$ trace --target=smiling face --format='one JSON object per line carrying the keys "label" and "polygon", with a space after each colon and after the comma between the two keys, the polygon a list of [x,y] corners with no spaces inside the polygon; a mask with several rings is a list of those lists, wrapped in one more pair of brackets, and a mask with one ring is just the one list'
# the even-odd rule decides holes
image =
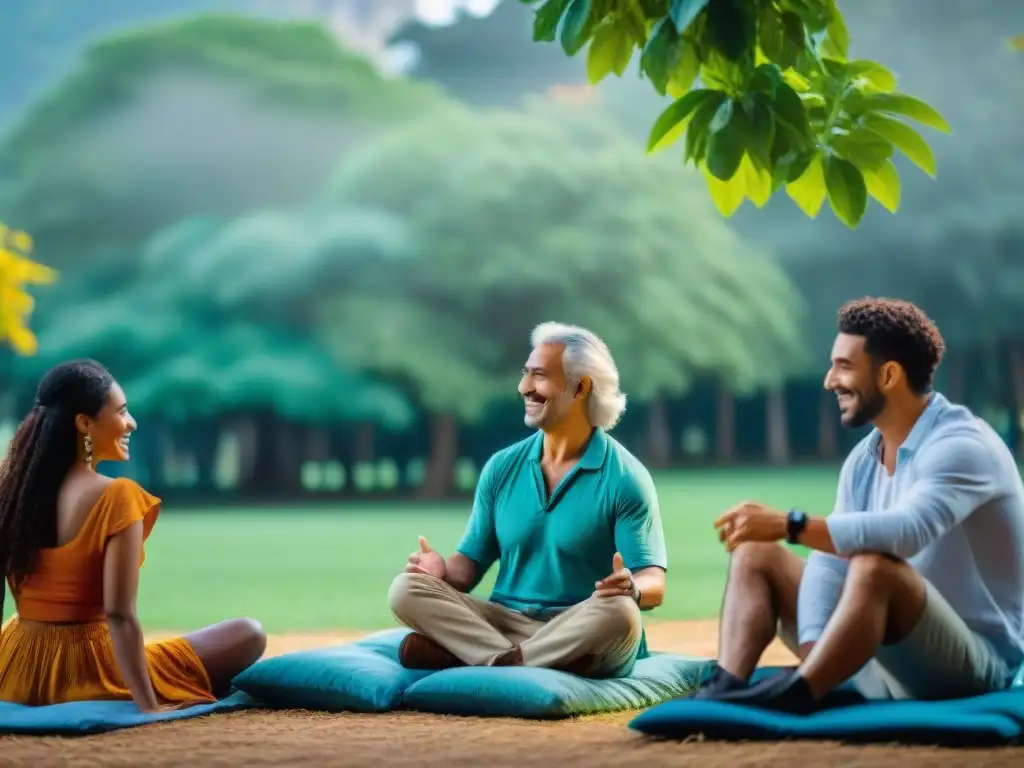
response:
{"label": "smiling face", "polygon": [[887,398],[878,383],[883,372],[865,349],[865,337],[840,333],[835,340],[831,355],[831,365],[824,382],[825,388],[837,395],[841,416],[841,423],[847,428],[858,428],[874,420],[885,409]]}
{"label": "smiling face", "polygon": [[137,428],[137,424],[129,413],[125,394],[120,386],[115,382],[111,387],[106,402],[94,419],[80,414],[76,421],[79,430],[83,435],[88,434],[92,440],[92,452],[94,464],[103,461],[127,461],[130,457],[130,436]]}
{"label": "smiling face", "polygon": [[562,359],[563,346],[551,344],[542,344],[533,350],[524,367],[518,390],[524,401],[525,409],[524,421],[530,428],[547,429],[561,422],[574,405],[575,388],[571,386],[565,375]]}

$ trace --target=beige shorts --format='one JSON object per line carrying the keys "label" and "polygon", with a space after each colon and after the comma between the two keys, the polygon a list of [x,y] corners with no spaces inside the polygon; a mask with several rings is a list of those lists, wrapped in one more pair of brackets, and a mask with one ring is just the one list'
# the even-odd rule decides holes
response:
{"label": "beige shorts", "polygon": [[[1015,670],[1010,670],[988,641],[971,630],[936,589],[926,581],[926,607],[920,621],[908,635],[898,643],[880,646],[874,657],[851,680],[861,694],[869,699],[916,699],[920,700],[962,698],[1005,689],[1010,685]],[[783,628],[780,623],[779,638],[796,655],[799,647],[792,628]]]}

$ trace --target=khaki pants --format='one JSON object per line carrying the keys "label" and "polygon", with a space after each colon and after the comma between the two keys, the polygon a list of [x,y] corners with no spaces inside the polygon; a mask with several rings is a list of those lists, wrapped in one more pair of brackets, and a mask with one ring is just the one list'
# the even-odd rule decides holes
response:
{"label": "khaki pants", "polygon": [[497,657],[518,646],[522,652],[524,666],[558,668],[586,657],[593,659],[581,673],[593,677],[622,677],[631,671],[641,643],[642,625],[639,607],[628,597],[590,598],[545,621],[537,620],[495,603],[479,599],[458,591],[442,580],[427,575],[402,573],[394,581],[389,592],[389,605],[396,618],[404,625],[432,639],[469,666],[490,666]]}

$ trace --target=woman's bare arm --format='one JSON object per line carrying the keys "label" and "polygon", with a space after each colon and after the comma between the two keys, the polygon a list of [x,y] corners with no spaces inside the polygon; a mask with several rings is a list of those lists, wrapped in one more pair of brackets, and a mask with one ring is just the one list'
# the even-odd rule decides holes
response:
{"label": "woman's bare arm", "polygon": [[104,604],[116,662],[127,687],[140,710],[144,712],[154,712],[160,708],[149,674],[142,629],[136,611],[139,567],[143,545],[143,524],[140,520],[111,538],[107,545],[104,561]]}

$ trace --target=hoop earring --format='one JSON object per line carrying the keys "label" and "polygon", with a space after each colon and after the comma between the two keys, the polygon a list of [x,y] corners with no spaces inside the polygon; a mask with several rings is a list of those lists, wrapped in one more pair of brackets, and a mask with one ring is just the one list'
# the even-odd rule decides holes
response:
{"label": "hoop earring", "polygon": [[91,467],[93,462],[93,443],[91,434],[86,434],[84,438],[85,459],[88,466]]}

